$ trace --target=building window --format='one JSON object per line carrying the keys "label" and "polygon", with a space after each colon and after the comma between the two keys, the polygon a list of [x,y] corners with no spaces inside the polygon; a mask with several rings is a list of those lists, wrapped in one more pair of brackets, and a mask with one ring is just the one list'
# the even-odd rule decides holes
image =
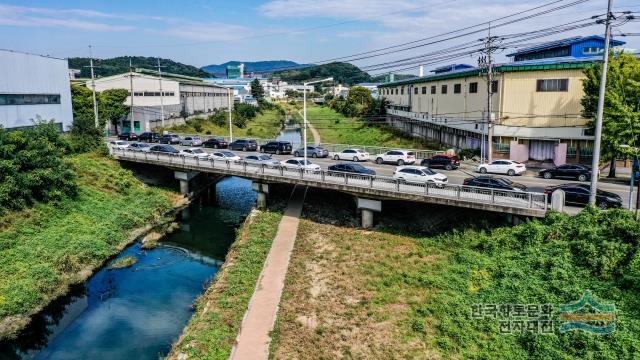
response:
{"label": "building window", "polygon": [[477,93],[478,91],[478,83],[476,82],[471,82],[469,85],[469,93]]}
{"label": "building window", "polygon": [[497,93],[498,91],[498,82],[499,81],[495,80],[493,82],[492,80],[491,87],[491,92],[493,93]]}
{"label": "building window", "polygon": [[0,105],[30,105],[53,104],[60,104],[60,94],[0,94]]}
{"label": "building window", "polygon": [[539,92],[564,92],[568,91],[568,79],[541,79],[537,80],[537,84],[536,91]]}
{"label": "building window", "polygon": [[446,85],[442,85],[441,88],[441,93],[443,94],[447,94],[448,86]]}
{"label": "building window", "polygon": [[416,94],[417,95],[419,90],[418,87],[415,87],[414,90],[414,94]]}
{"label": "building window", "polygon": [[404,95],[404,87],[402,87],[400,91],[400,94],[403,95]]}
{"label": "building window", "polygon": [[585,47],[582,49],[582,53],[585,55],[595,55],[602,54],[604,50],[602,47]]}
{"label": "building window", "polygon": [[424,86],[422,88],[422,94],[427,94],[427,88],[428,87]]}
{"label": "building window", "polygon": [[436,94],[436,86],[434,85],[435,86],[431,86],[431,94]]}
{"label": "building window", "polygon": [[460,94],[461,92],[461,84],[454,84],[454,94]]}
{"label": "building window", "polygon": [[397,95],[398,95],[399,89],[398,88],[394,89],[396,90],[395,93]]}

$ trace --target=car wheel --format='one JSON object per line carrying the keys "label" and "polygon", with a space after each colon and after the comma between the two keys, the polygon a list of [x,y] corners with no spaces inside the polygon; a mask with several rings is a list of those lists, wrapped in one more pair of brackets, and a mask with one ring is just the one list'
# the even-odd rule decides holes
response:
{"label": "car wheel", "polygon": [[398,178],[398,182],[404,184],[406,183],[406,180],[403,178]]}
{"label": "car wheel", "polygon": [[355,157],[354,155],[353,160],[354,162],[358,162],[359,161],[358,157]]}
{"label": "car wheel", "polygon": [[552,178],[552,174],[549,172],[545,172],[543,175],[544,178],[546,179],[550,179]]}
{"label": "car wheel", "polygon": [[300,156],[298,151],[296,151],[295,153],[294,151],[294,156],[297,157],[299,157]]}
{"label": "car wheel", "polygon": [[246,151],[245,152],[248,150],[246,149],[248,148],[244,147],[243,146],[242,151]]}
{"label": "car wheel", "polygon": [[278,155],[282,154],[281,153],[281,152],[278,148],[275,153]]}
{"label": "car wheel", "polygon": [[483,167],[482,166],[479,170],[479,171],[481,174],[485,174],[487,173],[487,169]]}
{"label": "car wheel", "polygon": [[583,174],[582,174],[578,176],[578,181],[583,182],[587,180],[587,176]]}
{"label": "car wheel", "polygon": [[607,203],[603,201],[599,203],[598,206],[600,209],[605,210],[609,207]]}
{"label": "car wheel", "polygon": [[451,165],[449,164],[445,166],[445,170],[450,171],[453,169]]}
{"label": "car wheel", "polygon": [[377,158],[376,161],[377,164],[383,164],[383,159],[381,158]]}
{"label": "car wheel", "polygon": [[312,156],[312,158],[317,158],[317,154],[315,153],[313,153]]}
{"label": "car wheel", "polygon": [[265,149],[261,147],[260,150],[261,153],[265,153]]}
{"label": "car wheel", "polygon": [[397,161],[397,165],[400,166],[404,165],[404,160],[401,159]]}
{"label": "car wheel", "polygon": [[334,160],[339,160],[340,159],[338,155],[334,155]]}
{"label": "car wheel", "polygon": [[213,148],[216,149],[218,149],[218,144],[214,144]]}
{"label": "car wheel", "polygon": [[509,171],[508,169],[507,175],[509,176],[513,176],[515,175],[515,171],[511,169]]}

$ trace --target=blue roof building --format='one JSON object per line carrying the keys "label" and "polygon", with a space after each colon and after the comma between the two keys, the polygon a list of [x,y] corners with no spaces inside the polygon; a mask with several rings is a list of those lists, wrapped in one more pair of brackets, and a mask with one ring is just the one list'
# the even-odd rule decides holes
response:
{"label": "blue roof building", "polygon": [[466,64],[450,64],[448,65],[442,66],[434,69],[430,71],[436,74],[466,69],[473,68],[473,66]]}
{"label": "blue roof building", "polygon": [[[575,37],[549,42],[534,46],[522,49],[516,52],[506,55],[512,57],[514,62],[533,60],[562,57],[571,57],[575,58],[590,57],[601,54],[604,50],[604,37],[596,35],[581,37]],[[626,42],[618,40],[611,39],[610,46],[613,48],[621,46]]]}

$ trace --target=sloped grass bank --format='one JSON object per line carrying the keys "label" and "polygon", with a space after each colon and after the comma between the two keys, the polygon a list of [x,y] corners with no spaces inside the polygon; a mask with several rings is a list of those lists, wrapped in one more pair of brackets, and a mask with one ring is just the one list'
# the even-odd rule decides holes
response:
{"label": "sloped grass bank", "polygon": [[37,204],[32,208],[7,214],[0,219],[0,338],[10,337],[28,323],[30,315],[35,314],[55,298],[66,293],[70,284],[82,282],[107,259],[116,254],[128,243],[142,233],[142,228],[148,228],[160,221],[162,215],[171,209],[173,200],[177,199],[176,195],[167,190],[149,187],[138,180],[129,171],[122,169],[118,163],[99,154],[83,154],[68,158],[78,179],[79,195],[74,200],[68,199],[55,204]]}
{"label": "sloped grass bank", "polygon": [[[243,137],[272,138],[276,137],[281,130],[285,118],[275,109],[272,110],[265,110],[257,114],[255,118],[247,121],[244,127],[239,127],[233,124],[233,133],[234,139]],[[194,134],[198,133],[207,135],[228,136],[229,132],[228,118],[221,125],[203,116],[189,120],[184,124],[175,126],[167,129],[168,131],[181,133]]]}

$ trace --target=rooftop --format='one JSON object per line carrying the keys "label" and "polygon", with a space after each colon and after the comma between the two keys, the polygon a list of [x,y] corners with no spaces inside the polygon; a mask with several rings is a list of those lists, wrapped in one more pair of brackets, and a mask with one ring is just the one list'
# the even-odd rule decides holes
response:
{"label": "rooftop", "polygon": [[[513,56],[527,54],[544,50],[573,45],[574,44],[592,40],[599,40],[604,42],[604,37],[597,35],[593,35],[589,36],[578,36],[560,40],[548,42],[541,44],[522,49],[510,54],[505,55],[513,58]],[[619,40],[611,39],[611,43],[610,46],[613,47],[620,46],[625,44],[625,42]]]}

